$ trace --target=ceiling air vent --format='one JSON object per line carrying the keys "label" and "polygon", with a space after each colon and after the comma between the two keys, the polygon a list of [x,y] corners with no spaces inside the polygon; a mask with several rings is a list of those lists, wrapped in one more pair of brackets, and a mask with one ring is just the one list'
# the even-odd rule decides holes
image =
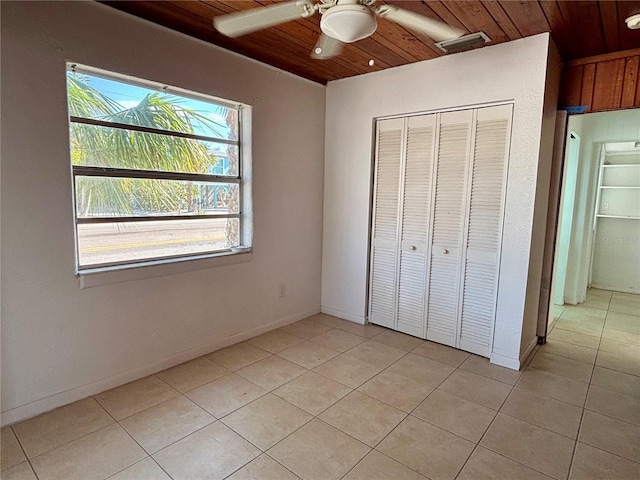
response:
{"label": "ceiling air vent", "polygon": [[475,47],[483,45],[491,41],[489,37],[483,32],[477,32],[457,38],[434,43],[436,46],[446,53],[455,53],[471,49]]}

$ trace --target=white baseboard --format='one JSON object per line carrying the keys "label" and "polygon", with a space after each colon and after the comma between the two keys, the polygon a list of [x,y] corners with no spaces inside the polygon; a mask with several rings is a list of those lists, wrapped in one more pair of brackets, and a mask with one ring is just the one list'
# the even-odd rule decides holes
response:
{"label": "white baseboard", "polygon": [[321,312],[330,315],[364,325],[365,323],[365,319],[363,315],[358,315],[346,312],[336,309],[322,305],[321,308]]}
{"label": "white baseboard", "polygon": [[152,364],[122,372],[109,377],[46,397],[2,412],[0,418],[0,423],[3,427],[35,416],[53,409],[82,399],[144,377],[226,347],[319,313],[318,309],[298,313],[255,328],[238,333],[223,339],[213,339],[199,346],[173,355]]}
{"label": "white baseboard", "polygon": [[490,356],[490,363],[493,364],[515,370],[519,370],[521,365],[520,359],[509,357],[496,353],[492,353]]}

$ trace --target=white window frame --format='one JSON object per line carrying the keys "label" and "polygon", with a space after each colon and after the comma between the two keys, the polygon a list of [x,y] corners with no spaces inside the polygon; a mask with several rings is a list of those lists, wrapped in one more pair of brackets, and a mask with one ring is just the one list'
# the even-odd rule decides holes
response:
{"label": "white window frame", "polygon": [[[165,130],[73,116],[69,115],[69,124],[81,124],[143,132],[181,138],[187,138],[237,146],[239,151],[238,176],[227,176],[211,174],[200,174],[73,165],[70,158],[72,184],[75,249],[75,270],[81,281],[81,287],[89,287],[97,285],[183,272],[186,268],[176,268],[175,264],[198,260],[193,268],[205,268],[249,261],[251,257],[253,212],[251,181],[252,177],[251,158],[251,106],[189,91],[176,87],[170,87],[154,81],[144,80],[70,62],[66,71],[76,72],[155,90],[222,106],[236,110],[238,114],[238,139],[234,140]],[[76,176],[94,176],[106,178],[133,178],[158,180],[198,181],[210,183],[238,184],[239,189],[239,213],[226,214],[137,216],[78,218],[76,199]],[[239,244],[250,248],[242,251],[235,251],[230,248],[194,253],[120,261],[94,265],[81,266],[79,254],[78,225],[85,224],[183,220],[218,219],[237,218],[239,222]],[[125,273],[131,269],[136,269],[134,273]]]}

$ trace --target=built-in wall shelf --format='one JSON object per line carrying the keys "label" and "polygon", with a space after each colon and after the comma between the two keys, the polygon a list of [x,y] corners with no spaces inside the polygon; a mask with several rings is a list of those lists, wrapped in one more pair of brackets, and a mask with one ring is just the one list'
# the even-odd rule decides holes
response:
{"label": "built-in wall shelf", "polygon": [[604,185],[599,188],[606,189],[640,189],[640,186],[626,186],[608,185]]}
{"label": "built-in wall shelf", "polygon": [[640,220],[640,216],[635,216],[617,215],[597,214],[596,217],[601,218],[614,218],[623,219]]}

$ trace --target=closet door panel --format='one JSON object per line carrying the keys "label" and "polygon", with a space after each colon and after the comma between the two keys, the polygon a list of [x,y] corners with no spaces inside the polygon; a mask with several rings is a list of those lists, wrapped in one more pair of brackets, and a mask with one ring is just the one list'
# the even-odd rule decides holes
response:
{"label": "closet door panel", "polygon": [[430,207],[431,186],[435,125],[435,115],[425,115],[408,118],[407,122],[406,155],[403,182],[401,230],[401,243],[398,297],[397,330],[416,336],[423,336],[425,322],[426,268]]}
{"label": "closet door panel", "polygon": [[465,192],[472,120],[472,111],[449,112],[441,114],[438,139],[437,170],[434,213],[433,218],[428,304],[427,339],[453,346],[457,346],[458,312],[460,281],[461,254],[460,247],[463,242],[466,208]]}
{"label": "closet door panel", "polygon": [[398,246],[401,164],[404,120],[400,119],[378,121],[376,153],[374,211],[372,237],[369,322],[391,328],[396,328],[396,320],[395,316],[396,306],[398,266]]}
{"label": "closet door panel", "polygon": [[473,164],[471,174],[469,216],[465,247],[464,284],[461,313],[460,348],[484,356],[489,356],[491,352],[499,269],[499,258],[501,246],[505,181],[509,146],[511,115],[512,106],[508,105],[478,109],[473,152]]}

